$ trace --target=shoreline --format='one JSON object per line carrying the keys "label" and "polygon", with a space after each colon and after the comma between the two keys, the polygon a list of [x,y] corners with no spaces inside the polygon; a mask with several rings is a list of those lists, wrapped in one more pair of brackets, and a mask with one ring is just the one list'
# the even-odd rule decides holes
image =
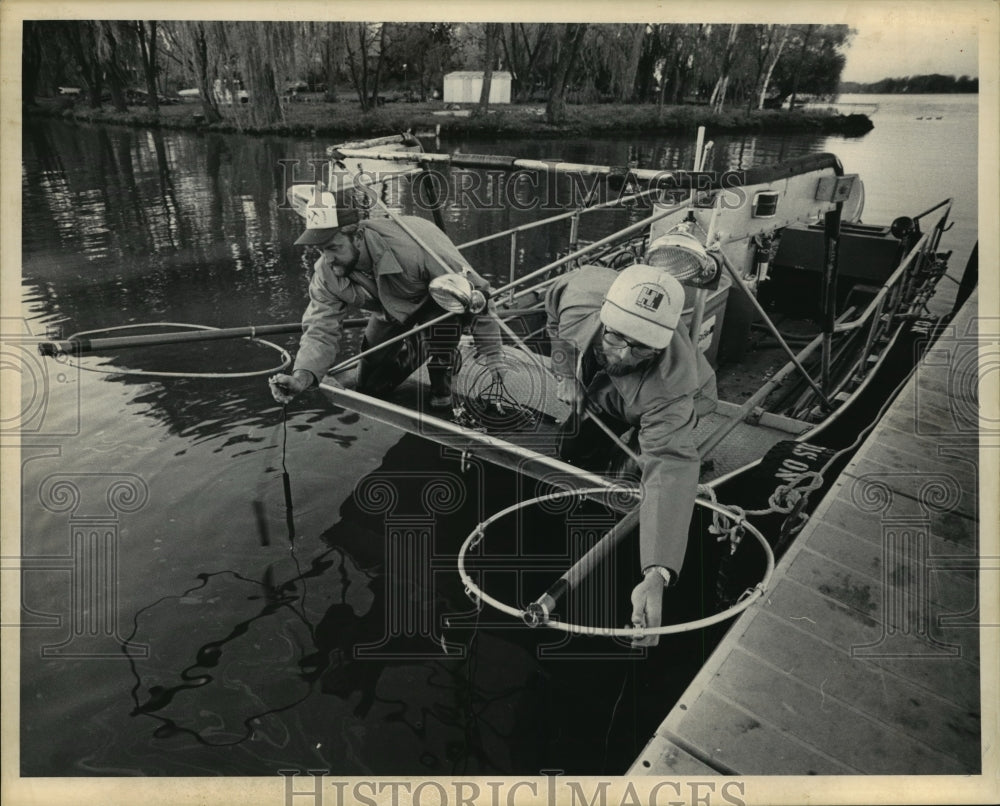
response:
{"label": "shoreline", "polygon": [[222,106],[224,121],[208,125],[201,120],[202,104],[188,102],[161,106],[157,116],[143,106],[120,113],[106,106],[94,110],[80,101],[42,98],[36,106],[23,108],[24,119],[43,118],[126,126],[254,135],[322,137],[375,137],[410,130],[419,133],[439,127],[441,136],[481,138],[496,137],[526,137],[547,138],[614,133],[689,133],[704,125],[713,132],[739,133],[772,132],[862,135],[875,128],[867,114],[842,115],[826,111],[725,109],[719,112],[697,105],[658,106],[654,104],[601,104],[568,106],[564,125],[549,125],[544,118],[544,106],[538,104],[494,106],[487,115],[478,114],[473,104],[460,109],[445,109],[441,102],[387,104],[363,113],[357,101],[285,103],[283,122],[261,126],[250,125],[247,106]]}

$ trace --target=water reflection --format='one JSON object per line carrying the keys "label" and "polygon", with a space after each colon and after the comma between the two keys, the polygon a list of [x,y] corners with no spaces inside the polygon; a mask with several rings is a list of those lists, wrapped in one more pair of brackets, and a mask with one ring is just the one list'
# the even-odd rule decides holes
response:
{"label": "water reflection", "polygon": [[[207,747],[237,746],[265,740],[273,757],[264,771],[298,766],[308,743],[314,743],[331,769],[344,774],[362,771],[352,763],[352,753],[363,752],[365,770],[387,773],[499,773],[534,769],[548,750],[523,737],[536,735],[543,710],[539,681],[550,676],[534,661],[531,642],[513,642],[503,633],[480,631],[477,621],[439,636],[441,613],[474,613],[452,571],[417,577],[394,573],[395,539],[413,540],[412,528],[424,528],[435,545],[448,539],[442,520],[415,526],[407,513],[427,503],[426,485],[451,474],[451,463],[416,440],[408,440],[387,453],[385,463],[342,505],[336,521],[319,538],[326,548],[304,562],[294,552],[267,565],[259,579],[238,570],[193,572],[197,584],[138,608],[126,643],[149,645],[149,658],[128,656],[134,678],[131,717],[153,720],[150,740],[176,749],[189,741]],[[479,519],[482,503],[469,497],[448,508],[448,525],[461,531]],[[422,477],[412,481],[401,468],[411,466],[419,455]],[[394,479],[394,499],[383,498],[378,490],[388,477]],[[394,533],[393,520],[412,526]],[[430,634],[413,625],[431,625]]]}

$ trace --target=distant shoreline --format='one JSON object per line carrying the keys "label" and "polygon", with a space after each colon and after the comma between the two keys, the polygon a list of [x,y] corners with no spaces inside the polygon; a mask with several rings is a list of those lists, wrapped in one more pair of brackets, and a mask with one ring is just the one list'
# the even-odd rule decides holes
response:
{"label": "distant shoreline", "polygon": [[222,106],[224,121],[207,126],[201,118],[202,106],[196,101],[161,106],[158,117],[145,107],[135,107],[123,113],[106,106],[93,110],[80,99],[42,99],[36,107],[25,107],[25,118],[42,117],[81,122],[142,127],[259,135],[340,137],[379,136],[410,130],[421,132],[439,127],[442,136],[487,137],[552,137],[629,132],[688,133],[703,125],[715,132],[741,133],[774,132],[862,135],[874,128],[870,118],[862,114],[843,115],[821,110],[752,110],[729,108],[716,112],[703,105],[658,106],[654,104],[617,104],[568,105],[566,123],[554,127],[546,122],[542,104],[494,105],[487,115],[478,114],[475,105],[446,109],[441,102],[409,103],[388,103],[363,114],[357,101],[285,103],[285,121],[265,126],[250,126],[247,106]]}

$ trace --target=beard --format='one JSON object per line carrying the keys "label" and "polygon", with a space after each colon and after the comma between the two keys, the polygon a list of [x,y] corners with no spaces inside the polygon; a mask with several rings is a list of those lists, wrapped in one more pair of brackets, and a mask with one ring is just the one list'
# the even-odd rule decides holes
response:
{"label": "beard", "polygon": [[646,357],[639,359],[634,358],[630,352],[618,351],[607,351],[602,342],[595,351],[598,364],[610,376],[619,377],[644,370],[655,360],[655,356]]}

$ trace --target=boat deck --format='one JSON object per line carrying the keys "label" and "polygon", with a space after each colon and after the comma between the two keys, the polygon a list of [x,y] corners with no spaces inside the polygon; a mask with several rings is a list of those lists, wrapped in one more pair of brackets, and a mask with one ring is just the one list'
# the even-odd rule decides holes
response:
{"label": "boat deck", "polygon": [[927,354],[913,377],[835,484],[777,568],[767,595],[737,620],[628,772],[637,775],[981,774],[978,482],[980,440],[1000,442],[996,431],[979,433],[976,298],[974,294]]}
{"label": "boat deck", "polygon": [[[412,413],[389,419],[378,401],[351,394],[328,393],[333,402],[362,412],[367,415],[474,455],[478,447],[436,427],[436,419],[476,428],[486,435],[550,460],[543,464],[524,463],[525,456],[513,456],[505,464],[542,479],[562,467],[566,472],[560,475],[572,475],[574,470],[558,461],[559,425],[569,414],[569,408],[555,397],[555,384],[547,373],[548,357],[528,354],[517,347],[505,346],[505,378],[503,391],[491,386],[491,377],[486,365],[476,358],[471,338],[465,336],[460,347],[461,365],[454,377],[455,404],[463,407],[458,413],[429,409],[426,397],[430,382],[424,364],[384,400]],[[700,482],[704,484],[757,460],[778,442],[791,439],[809,427],[808,423],[772,416],[773,422],[738,422],[711,453],[711,461],[703,463]],[[695,443],[700,443],[739,411],[735,403],[720,401],[718,409],[700,418],[694,434]],[[490,409],[488,401],[501,391],[508,409],[506,415]],[[339,378],[350,388],[356,380],[349,371]],[[490,452],[491,460],[501,459],[500,452]],[[520,414],[514,406],[524,407]]]}

